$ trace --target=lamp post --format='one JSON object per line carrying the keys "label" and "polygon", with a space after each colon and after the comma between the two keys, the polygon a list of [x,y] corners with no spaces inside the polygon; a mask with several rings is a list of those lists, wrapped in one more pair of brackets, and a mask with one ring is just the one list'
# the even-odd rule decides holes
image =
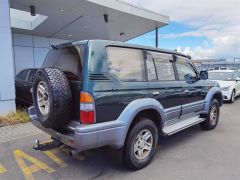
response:
{"label": "lamp post", "polygon": [[156,44],[155,43],[157,49],[158,47],[158,28],[156,28],[156,38],[155,42]]}

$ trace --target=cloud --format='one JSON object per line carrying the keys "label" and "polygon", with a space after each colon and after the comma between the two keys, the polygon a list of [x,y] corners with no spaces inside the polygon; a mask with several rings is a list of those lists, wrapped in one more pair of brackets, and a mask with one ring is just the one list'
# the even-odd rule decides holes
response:
{"label": "cloud", "polygon": [[[192,0],[167,0],[169,1],[161,0],[127,0],[127,1],[143,7],[160,13],[165,14],[170,16],[170,20],[173,21],[184,24],[197,30],[188,32],[178,33],[172,33],[161,35],[161,38],[193,37],[206,37],[208,41],[203,43],[205,47],[201,47],[189,48],[187,44],[186,47],[181,47],[182,52],[192,54],[193,57],[198,58],[207,58],[236,57],[240,57],[240,0],[198,0],[200,1]],[[211,46],[206,46],[206,44],[211,44]]]}
{"label": "cloud", "polygon": [[223,36],[212,39],[212,48],[208,48],[208,45],[205,45],[205,47],[197,47],[193,48],[185,47],[186,48],[180,51],[181,52],[182,52],[191,56],[196,59],[218,58],[229,58],[240,57],[240,46],[239,48],[240,42],[240,37],[238,37],[231,35],[225,35],[227,36]]}

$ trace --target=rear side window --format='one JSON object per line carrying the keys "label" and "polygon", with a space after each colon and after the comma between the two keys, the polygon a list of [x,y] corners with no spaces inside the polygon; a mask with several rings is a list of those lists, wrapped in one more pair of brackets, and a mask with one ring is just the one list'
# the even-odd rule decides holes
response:
{"label": "rear side window", "polygon": [[108,66],[109,72],[119,79],[119,80],[126,81],[146,81],[144,63],[142,50],[124,48],[116,47],[108,47],[107,50],[108,62]]}
{"label": "rear side window", "polygon": [[[161,81],[170,81],[175,80],[175,75],[172,62],[172,55],[168,54],[153,52],[148,52],[147,59],[148,77],[150,81],[158,80]],[[155,65],[155,69],[156,73],[154,73],[154,67]]]}

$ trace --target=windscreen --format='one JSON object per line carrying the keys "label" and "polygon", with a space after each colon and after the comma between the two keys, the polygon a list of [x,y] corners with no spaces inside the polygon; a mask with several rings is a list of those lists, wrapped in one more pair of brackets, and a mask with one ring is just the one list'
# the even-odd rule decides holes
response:
{"label": "windscreen", "polygon": [[209,79],[214,80],[218,80],[229,81],[233,80],[233,73],[231,72],[212,72],[214,71],[210,72],[212,71],[208,72],[209,76]]}

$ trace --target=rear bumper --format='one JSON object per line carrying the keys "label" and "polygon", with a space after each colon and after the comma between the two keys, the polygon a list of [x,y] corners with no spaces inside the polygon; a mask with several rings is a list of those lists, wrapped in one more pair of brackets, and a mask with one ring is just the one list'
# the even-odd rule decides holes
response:
{"label": "rear bumper", "polygon": [[126,129],[126,125],[121,122],[117,120],[116,120],[109,122],[95,124],[89,125],[82,125],[79,123],[69,123],[66,128],[69,130],[64,130],[58,131],[48,128],[46,128],[40,123],[35,111],[35,109],[32,105],[28,110],[31,122],[37,127],[48,134],[53,138],[67,145],[74,149],[81,151],[95,148],[108,145],[116,148],[120,148],[123,147],[125,139]]}

